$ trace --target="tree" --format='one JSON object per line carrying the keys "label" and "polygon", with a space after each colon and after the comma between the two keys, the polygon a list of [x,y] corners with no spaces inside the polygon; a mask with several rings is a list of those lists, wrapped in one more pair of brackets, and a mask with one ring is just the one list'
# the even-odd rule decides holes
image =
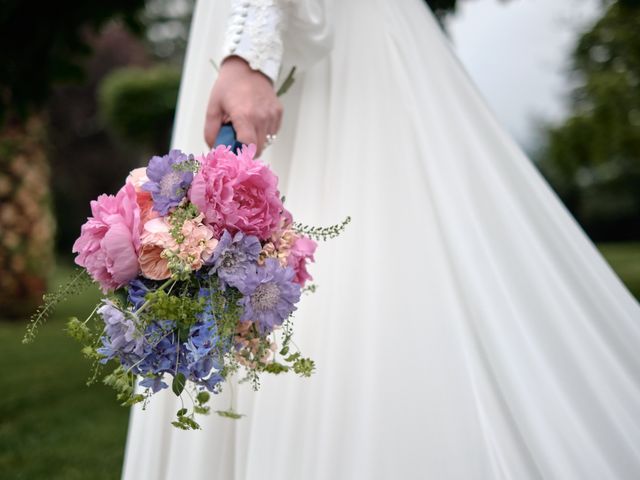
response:
{"label": "tree", "polygon": [[136,16],[144,5],[144,0],[100,0],[89,2],[78,0],[67,0],[32,2],[20,0],[3,0],[0,7],[0,44],[4,46],[0,51],[0,120],[26,118],[30,112],[38,112],[50,95],[52,85],[58,82],[79,79],[83,73],[82,65],[90,53],[90,34],[99,31],[102,26],[115,17],[119,17],[134,30],[141,31],[141,25]]}
{"label": "tree", "polygon": [[42,110],[50,95],[54,83],[81,78],[83,61],[88,57],[92,35],[114,16],[119,16],[133,28],[140,28],[135,16],[145,0],[98,0],[90,2],[79,0],[65,0],[34,2],[19,0],[3,0],[0,4],[0,86],[0,233],[0,311],[3,317],[23,318],[41,299],[53,259],[53,245],[54,225],[52,221],[50,205],[48,142],[47,136],[48,122]]}
{"label": "tree", "polygon": [[447,14],[455,11],[457,4],[457,0],[426,0],[427,3],[434,13],[434,14],[440,18]]}
{"label": "tree", "polygon": [[574,51],[572,60],[575,85],[571,100],[571,114],[562,124],[549,129],[547,133],[547,147],[540,163],[543,172],[572,212],[595,239],[604,240],[638,238],[640,234],[640,37],[640,9],[637,0],[627,0],[610,4],[601,18],[581,36]]}

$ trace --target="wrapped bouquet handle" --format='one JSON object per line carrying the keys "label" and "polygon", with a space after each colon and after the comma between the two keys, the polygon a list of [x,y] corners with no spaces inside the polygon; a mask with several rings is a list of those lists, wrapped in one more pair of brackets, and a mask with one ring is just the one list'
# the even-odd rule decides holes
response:
{"label": "wrapped bouquet handle", "polygon": [[222,145],[226,146],[230,146],[232,151],[235,153],[239,151],[242,147],[242,143],[238,142],[237,137],[236,131],[231,123],[226,123],[221,126],[215,141],[214,146],[215,147]]}

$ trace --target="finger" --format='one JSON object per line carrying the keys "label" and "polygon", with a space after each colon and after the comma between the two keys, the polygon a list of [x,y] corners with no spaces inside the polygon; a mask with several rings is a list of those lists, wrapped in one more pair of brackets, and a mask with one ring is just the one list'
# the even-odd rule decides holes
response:
{"label": "finger", "polygon": [[256,130],[253,124],[244,117],[238,117],[234,119],[232,117],[232,123],[236,132],[238,142],[245,144],[254,144],[258,145],[258,139]]}
{"label": "finger", "polygon": [[265,139],[267,135],[273,135],[277,133],[278,129],[278,121],[276,109],[272,108],[269,115],[265,121]]}
{"label": "finger", "polygon": [[206,116],[205,123],[204,135],[207,145],[211,148],[213,148],[222,123],[223,114],[220,110],[216,108],[208,111]]}
{"label": "finger", "polygon": [[263,151],[265,147],[267,134],[269,131],[269,125],[267,119],[263,119],[260,123],[257,124],[256,133],[258,139],[257,144],[256,157],[260,157],[260,156]]}

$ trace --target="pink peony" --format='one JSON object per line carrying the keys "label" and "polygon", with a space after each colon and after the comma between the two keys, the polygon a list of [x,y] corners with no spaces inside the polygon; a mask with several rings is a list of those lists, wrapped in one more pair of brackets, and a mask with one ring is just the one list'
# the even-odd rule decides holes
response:
{"label": "pink peony", "polygon": [[314,255],[317,245],[317,243],[308,237],[300,236],[292,244],[289,252],[288,261],[288,266],[291,266],[294,270],[295,274],[294,281],[302,286],[308,281],[312,279],[311,275],[307,271],[307,261],[314,261]]}
{"label": "pink peony", "polygon": [[97,200],[91,202],[92,215],[82,227],[80,236],[73,245],[73,252],[78,254],[75,259],[76,263],[85,268],[95,281],[99,283],[104,292],[117,289],[136,277],[139,269],[138,258],[138,253],[140,246],[140,210],[136,201],[136,192],[134,187],[131,183],[127,182],[116,195],[100,195]]}
{"label": "pink peony", "polygon": [[267,165],[254,159],[256,149],[254,145],[244,146],[236,156],[228,147],[220,146],[200,158],[201,168],[194,178],[189,193],[189,198],[205,216],[205,221],[213,227],[215,235],[219,238],[225,228],[232,234],[241,231],[247,235],[254,235],[263,240],[269,238],[272,233],[279,228],[283,207],[277,187],[278,178]]}

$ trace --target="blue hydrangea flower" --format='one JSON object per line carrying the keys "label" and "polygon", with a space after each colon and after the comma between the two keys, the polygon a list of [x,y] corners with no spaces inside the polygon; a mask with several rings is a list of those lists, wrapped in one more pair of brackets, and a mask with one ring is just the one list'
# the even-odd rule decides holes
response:
{"label": "blue hydrangea flower", "polygon": [[166,320],[151,323],[147,328],[145,332],[145,346],[141,361],[137,361],[137,373],[145,374],[152,373],[159,373],[175,370],[176,354],[178,348],[176,344],[178,339],[175,330],[176,326],[174,322]]}
{"label": "blue hydrangea flower", "polygon": [[190,157],[179,150],[173,149],[168,154],[161,157],[157,156],[152,157],[147,167],[146,172],[149,181],[144,184],[142,188],[151,193],[153,201],[153,208],[162,215],[166,215],[172,207],[177,206],[185,196],[188,189],[193,179],[193,173],[190,171],[182,171],[175,168],[179,164],[188,161]]}
{"label": "blue hydrangea flower", "polygon": [[139,309],[145,302],[145,295],[150,291],[154,290],[154,288],[158,282],[147,280],[142,277],[139,277],[129,282],[128,287],[128,298],[129,302],[133,305],[134,311]]}
{"label": "blue hydrangea flower", "polygon": [[148,377],[146,377],[138,383],[140,386],[151,389],[154,394],[161,390],[169,387],[163,380],[162,374],[158,374]]}
{"label": "blue hydrangea flower", "polygon": [[105,334],[101,338],[103,346],[96,351],[104,357],[100,362],[105,363],[116,356],[120,357],[132,354],[135,355],[141,355],[144,350],[144,336],[139,333],[133,320],[129,318],[109,300],[104,300],[102,305],[98,310],[105,324]]}
{"label": "blue hydrangea flower", "polygon": [[253,266],[258,259],[262,247],[258,238],[238,232],[232,237],[230,233],[225,230],[222,235],[211,257],[207,263],[212,266],[210,274],[216,273],[222,281],[231,286],[235,286],[242,281],[246,273],[247,268]]}
{"label": "blue hydrangea flower", "polygon": [[259,266],[247,269],[247,273],[243,281],[238,283],[237,287],[243,295],[238,304],[244,308],[241,321],[255,321],[262,333],[268,333],[281,324],[296,308],[295,304],[299,301],[301,289],[299,284],[293,281],[295,273],[291,267],[282,267],[276,259],[268,258],[263,266]]}
{"label": "blue hydrangea flower", "polygon": [[[217,386],[223,379],[219,372],[222,367],[224,348],[220,343],[212,311],[212,307],[209,302],[205,307],[204,312],[198,315],[198,322],[190,328],[187,338],[183,341],[179,340],[175,321],[165,320],[153,322],[146,328],[144,350],[139,357],[128,356],[122,362],[131,365],[133,373],[146,377],[139,384],[144,387],[150,388],[154,393],[168,386],[163,380],[163,375],[167,373],[173,375],[177,372],[184,374],[187,379],[213,392],[217,391]],[[209,289],[201,289],[197,295],[207,298],[210,294]]]}

